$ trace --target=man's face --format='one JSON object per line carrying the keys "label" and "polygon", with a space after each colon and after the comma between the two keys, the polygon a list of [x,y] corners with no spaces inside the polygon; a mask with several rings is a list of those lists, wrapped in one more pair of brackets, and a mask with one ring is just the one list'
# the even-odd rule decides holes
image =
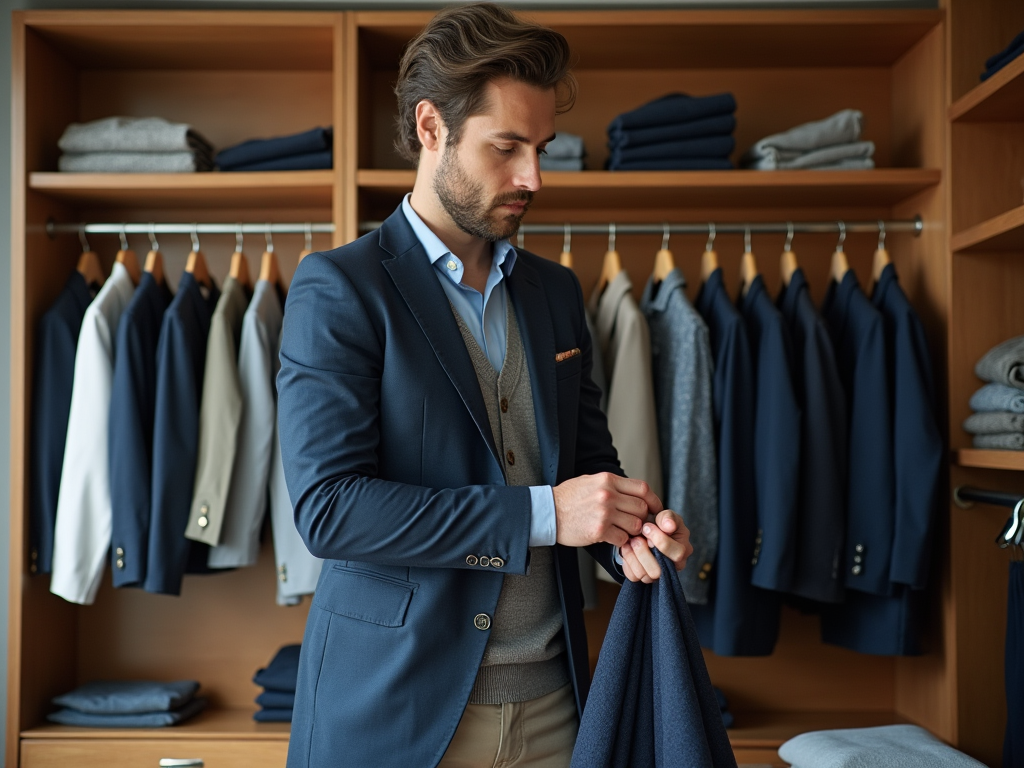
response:
{"label": "man's face", "polygon": [[509,238],[516,233],[536,191],[540,190],[539,153],[554,136],[556,97],[554,89],[541,89],[516,81],[502,79],[488,84],[486,112],[465,120],[460,141],[456,146],[445,140],[433,181],[433,188],[446,212],[463,232],[491,242]]}

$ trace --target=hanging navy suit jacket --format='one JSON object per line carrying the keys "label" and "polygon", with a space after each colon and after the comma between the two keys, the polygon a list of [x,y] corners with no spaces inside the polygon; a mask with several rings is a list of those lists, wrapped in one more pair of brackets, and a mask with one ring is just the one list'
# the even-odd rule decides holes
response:
{"label": "hanging navy suit jacket", "polygon": [[[184,535],[189,515],[197,459],[199,411],[210,321],[220,293],[214,286],[206,296],[191,273],[183,273],[177,293],[164,315],[157,348],[157,381],[153,445],[151,513],[144,589],[148,592],[179,595],[185,570],[204,570],[209,546],[190,542]],[[193,544],[197,553],[193,558],[196,568],[188,568]]]}
{"label": "hanging navy suit jacket", "polygon": [[712,580],[712,589],[707,605],[693,605],[691,611],[702,644],[721,656],[770,655],[777,636],[780,604],[778,595],[755,587],[751,582],[752,563],[758,532],[755,486],[754,442],[750,438],[755,419],[754,380],[750,346],[742,318],[726,293],[721,269],[715,269],[702,287],[695,304],[708,326],[714,363],[713,398],[718,454],[719,482],[719,550],[715,568],[708,575]]}
{"label": "hanging navy suit jacket", "polygon": [[151,482],[153,435],[156,403],[157,349],[163,316],[172,297],[166,284],[158,284],[150,273],[143,273],[131,301],[122,315],[117,332],[109,425],[110,487],[116,491],[112,494],[112,526],[111,549],[113,583],[115,587],[140,585],[145,578],[151,505]]}
{"label": "hanging navy suit jacket", "polygon": [[[377,230],[342,248],[306,257],[299,266],[289,292],[282,334],[278,422],[284,466],[298,530],[311,553],[325,560],[302,642],[288,767],[352,765],[433,767],[443,756],[468,701],[489,635],[478,615],[493,616],[505,573],[524,574],[528,568],[531,504],[529,488],[506,486],[477,377],[446,297],[418,240],[400,208]],[[593,347],[586,326],[582,294],[572,271],[521,250],[507,287],[519,323],[530,371],[544,481],[552,485],[584,473],[621,472],[591,374]],[[555,562],[570,673],[580,711],[589,691],[589,667],[576,550],[555,545]],[[588,548],[619,579],[608,544]],[[500,568],[479,565],[481,555],[502,560]],[[556,353],[575,349],[581,352],[556,363]]]}
{"label": "hanging navy suit jacket", "polygon": [[794,381],[803,416],[801,423],[801,481],[795,577],[791,592],[800,597],[820,602],[840,602],[843,597],[841,568],[845,523],[845,507],[847,432],[845,399],[829,334],[811,299],[807,282],[802,270],[797,268],[776,301],[788,325],[794,347]]}
{"label": "hanging navy suit jacket", "polygon": [[78,271],[73,271],[54,303],[42,316],[36,329],[31,432],[31,452],[29,489],[30,569],[32,573],[51,573],[52,556],[57,504],[71,403],[74,367],[77,345],[83,317],[92,297],[84,278]]}

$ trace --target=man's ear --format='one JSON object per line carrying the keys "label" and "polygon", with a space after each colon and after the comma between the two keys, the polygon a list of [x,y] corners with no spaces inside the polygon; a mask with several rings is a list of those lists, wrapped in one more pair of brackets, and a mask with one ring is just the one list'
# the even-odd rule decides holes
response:
{"label": "man's ear", "polygon": [[423,148],[432,152],[436,152],[441,148],[443,125],[443,121],[437,109],[433,103],[424,99],[417,104],[415,113],[418,138]]}

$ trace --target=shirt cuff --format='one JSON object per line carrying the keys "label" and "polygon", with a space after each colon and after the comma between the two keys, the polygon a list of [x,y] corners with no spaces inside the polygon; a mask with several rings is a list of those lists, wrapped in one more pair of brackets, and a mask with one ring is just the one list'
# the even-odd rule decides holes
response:
{"label": "shirt cuff", "polygon": [[615,563],[621,567],[625,564],[621,553],[621,548],[617,547],[613,545],[613,554]]}
{"label": "shirt cuff", "polygon": [[552,486],[530,486],[532,508],[531,515],[531,525],[529,547],[552,546],[556,543],[557,537],[555,506]]}

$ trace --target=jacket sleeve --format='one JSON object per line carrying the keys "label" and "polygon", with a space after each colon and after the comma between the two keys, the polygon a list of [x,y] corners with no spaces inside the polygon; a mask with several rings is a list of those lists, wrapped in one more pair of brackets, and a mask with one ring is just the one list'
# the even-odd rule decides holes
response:
{"label": "jacket sleeve", "polygon": [[504,559],[506,572],[524,574],[527,568],[531,507],[529,487],[486,485],[436,489],[385,480],[379,476],[377,450],[380,439],[381,394],[386,344],[349,275],[328,256],[316,253],[303,260],[289,291],[282,333],[278,425],[285,476],[294,508],[296,526],[311,554],[320,558],[422,567],[467,568],[466,554],[483,552]]}

